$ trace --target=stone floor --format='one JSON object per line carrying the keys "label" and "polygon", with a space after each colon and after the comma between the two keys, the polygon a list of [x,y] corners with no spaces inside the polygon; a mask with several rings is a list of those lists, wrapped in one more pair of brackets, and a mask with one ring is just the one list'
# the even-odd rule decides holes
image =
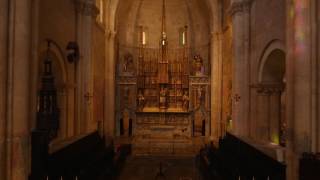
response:
{"label": "stone floor", "polygon": [[[200,176],[196,167],[196,162],[194,157],[129,157],[126,162],[119,176],[118,180],[154,180],[158,179],[173,180],[201,180]],[[162,176],[159,172],[160,167],[160,163],[162,167]]]}

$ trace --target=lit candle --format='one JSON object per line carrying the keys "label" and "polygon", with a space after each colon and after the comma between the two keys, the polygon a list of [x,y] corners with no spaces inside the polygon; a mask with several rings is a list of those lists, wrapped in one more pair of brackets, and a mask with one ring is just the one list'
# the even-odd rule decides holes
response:
{"label": "lit candle", "polygon": [[184,31],[182,34],[182,44],[185,45],[186,41],[186,36],[185,38],[186,33]]}
{"label": "lit candle", "polygon": [[146,45],[146,34],[143,30],[142,35],[142,44],[145,45]]}

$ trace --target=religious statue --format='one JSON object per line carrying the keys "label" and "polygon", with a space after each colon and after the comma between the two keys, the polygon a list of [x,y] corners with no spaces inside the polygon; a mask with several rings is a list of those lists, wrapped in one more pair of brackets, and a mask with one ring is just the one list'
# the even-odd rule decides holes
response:
{"label": "religious statue", "polygon": [[133,67],[132,68],[133,64],[133,56],[129,53],[127,53],[124,57],[123,68],[123,72],[131,72]]}
{"label": "religious statue", "polygon": [[204,104],[205,100],[205,92],[203,88],[204,87],[199,86],[197,90],[197,98],[198,106],[200,106]]}
{"label": "religious statue", "polygon": [[187,111],[188,111],[189,107],[189,98],[188,93],[186,90],[182,98],[183,104],[183,109]]}
{"label": "religious statue", "polygon": [[200,76],[204,75],[204,70],[203,61],[200,55],[195,55],[193,60],[194,62],[193,61],[194,65],[194,70],[195,76]]}
{"label": "religious statue", "polygon": [[141,89],[140,91],[139,89],[138,98],[137,96],[138,104],[138,108],[139,110],[143,110],[145,104],[145,100],[144,96]]}
{"label": "religious statue", "polygon": [[166,88],[162,87],[161,86],[160,95],[160,108],[166,108],[166,98],[167,92]]}

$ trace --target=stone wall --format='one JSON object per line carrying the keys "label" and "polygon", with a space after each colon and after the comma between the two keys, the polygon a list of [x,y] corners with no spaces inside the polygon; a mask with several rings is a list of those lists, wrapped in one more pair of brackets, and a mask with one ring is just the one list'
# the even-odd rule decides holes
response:
{"label": "stone wall", "polygon": [[[66,54],[67,56],[66,47],[70,41],[76,41],[76,16],[75,5],[73,1],[57,0],[58,1],[43,0],[39,2],[39,12],[38,27],[39,25],[38,33],[39,61],[38,65],[42,68],[47,45],[46,39],[50,39],[55,42],[56,45],[52,45],[53,52],[55,58],[53,58],[54,67],[58,67],[56,71],[62,74],[54,74],[56,77],[56,84],[58,92],[58,104],[61,111],[60,122],[60,128],[58,137],[58,141],[62,141],[67,138],[74,136],[76,132],[75,127],[75,109],[76,111],[75,102],[75,94],[76,82],[75,65],[67,61]],[[39,89],[41,80],[40,72],[38,75],[37,86]],[[35,119],[31,120],[35,122]]]}
{"label": "stone wall", "polygon": [[[188,43],[191,48],[190,55],[200,54],[205,61],[206,65],[209,65],[209,61],[210,21],[210,16],[208,8],[205,4],[194,0],[190,1],[174,0],[166,0],[166,27],[169,49],[181,47],[179,43],[180,40],[179,33],[183,30],[184,26],[188,26]],[[117,12],[117,22],[116,26],[119,45],[119,53],[120,57],[128,51],[134,51],[127,48],[131,48],[139,46],[139,40],[140,26],[143,26],[144,30],[146,33],[146,47],[151,48],[159,48],[161,34],[162,18],[162,0],[147,1],[127,0],[121,0]],[[210,72],[207,68],[206,72]],[[127,49],[122,49],[121,47],[125,48]]]}
{"label": "stone wall", "polygon": [[93,65],[94,77],[94,91],[93,98],[94,108],[93,112],[94,114],[93,121],[91,124],[93,129],[97,127],[98,123],[102,123],[104,119],[104,101],[105,93],[104,95],[105,89],[105,57],[106,59],[105,52],[105,32],[104,27],[97,23],[96,22],[93,28],[93,59],[94,67]]}

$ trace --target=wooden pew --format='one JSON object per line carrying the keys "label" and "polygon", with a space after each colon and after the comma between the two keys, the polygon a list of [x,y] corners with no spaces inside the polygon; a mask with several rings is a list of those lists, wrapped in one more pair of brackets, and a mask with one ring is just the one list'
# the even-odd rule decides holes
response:
{"label": "wooden pew", "polygon": [[319,155],[304,153],[301,159],[300,160],[299,172],[300,178],[298,179],[303,180],[316,180],[320,179],[320,155]]}
{"label": "wooden pew", "polygon": [[104,141],[99,135],[98,132],[94,132],[78,141],[73,143],[66,147],[50,155],[48,159],[48,172],[50,179],[59,179],[62,175],[63,179],[75,179],[76,176],[79,180],[84,179],[97,179],[102,176],[104,172],[108,172],[108,168],[112,168],[113,158],[113,149],[111,148],[109,149],[105,148]]}
{"label": "wooden pew", "polygon": [[51,154],[48,153],[48,145],[45,136],[47,135],[43,133],[33,133],[32,168],[32,173],[29,179],[32,180],[43,180],[47,179],[54,180],[60,180],[61,178],[64,180],[75,180],[76,178],[79,180],[97,180],[101,178],[110,179],[114,172],[114,161],[113,163],[114,152],[113,147],[107,148],[105,147],[104,140],[99,135],[97,131],[77,141],[58,151]]}
{"label": "wooden pew", "polygon": [[219,149],[216,151],[211,151],[210,155],[207,156],[211,165],[218,173],[223,179],[228,179],[232,180],[241,177],[241,180],[245,179],[252,180],[254,176],[256,180],[268,180],[268,176],[270,180],[285,180],[286,178],[285,173],[286,169],[285,165],[275,160],[261,152],[252,146],[239,139],[231,134],[227,134],[225,138],[220,140],[219,145]]}

